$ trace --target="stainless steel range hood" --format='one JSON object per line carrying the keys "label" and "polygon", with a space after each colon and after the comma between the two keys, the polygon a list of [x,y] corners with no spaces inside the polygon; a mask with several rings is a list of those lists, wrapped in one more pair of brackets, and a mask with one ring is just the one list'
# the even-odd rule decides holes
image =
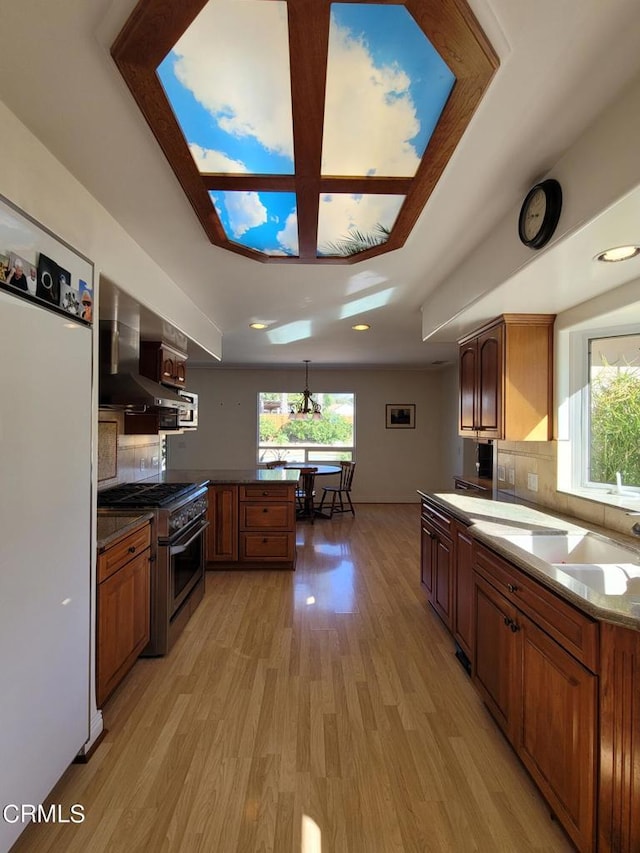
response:
{"label": "stainless steel range hood", "polygon": [[187,401],[176,392],[139,374],[139,336],[137,331],[117,322],[100,323],[100,366],[99,397],[100,407],[126,409],[139,412],[166,410],[186,409],[190,407]]}

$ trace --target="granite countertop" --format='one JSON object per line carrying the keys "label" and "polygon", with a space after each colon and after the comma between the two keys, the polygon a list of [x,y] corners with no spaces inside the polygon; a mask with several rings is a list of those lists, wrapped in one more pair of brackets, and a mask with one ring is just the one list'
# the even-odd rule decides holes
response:
{"label": "granite countertop", "polygon": [[[524,504],[455,492],[449,493],[418,492],[470,527],[469,532],[478,540],[594,618],[640,630],[640,545],[633,537],[611,532],[578,519],[549,512]],[[571,576],[557,565],[553,565],[510,542],[506,537],[518,534],[555,534],[570,533],[579,536],[588,533],[630,549],[629,563],[619,564],[627,579],[627,591],[623,594],[609,594],[591,587]]]}
{"label": "granite countertop", "polygon": [[115,510],[99,508],[97,514],[97,538],[96,545],[98,552],[103,551],[123,536],[132,531],[137,527],[153,518],[153,512],[140,512],[140,510]]}
{"label": "granite countertop", "polygon": [[191,482],[201,484],[211,483],[216,484],[252,484],[268,482],[287,483],[296,484],[299,478],[299,470],[278,468],[272,469],[256,468],[246,469],[181,469],[166,471],[143,482]]}

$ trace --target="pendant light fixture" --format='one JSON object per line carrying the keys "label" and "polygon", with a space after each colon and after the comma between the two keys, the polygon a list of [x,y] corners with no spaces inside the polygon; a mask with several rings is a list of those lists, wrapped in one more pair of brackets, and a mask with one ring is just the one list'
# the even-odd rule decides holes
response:
{"label": "pendant light fixture", "polygon": [[294,404],[290,404],[289,419],[307,419],[310,414],[315,421],[322,418],[321,407],[313,398],[308,386],[308,366],[311,360],[305,359],[305,387],[302,393],[302,399]]}

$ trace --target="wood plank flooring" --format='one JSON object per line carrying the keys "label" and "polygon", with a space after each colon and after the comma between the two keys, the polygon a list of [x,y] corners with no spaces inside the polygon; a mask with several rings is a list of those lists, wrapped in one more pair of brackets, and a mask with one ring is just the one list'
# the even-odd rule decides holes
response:
{"label": "wood plank flooring", "polygon": [[85,806],[84,824],[31,825],[13,848],[14,853],[252,853],[414,853],[568,851],[572,849],[531,782],[489,716],[453,654],[452,640],[424,599],[419,583],[418,505],[358,505],[356,514],[299,526],[297,572],[208,572],[206,597],[168,658],[142,659],[103,710],[109,733],[87,765],[72,765],[52,794],[50,802]]}

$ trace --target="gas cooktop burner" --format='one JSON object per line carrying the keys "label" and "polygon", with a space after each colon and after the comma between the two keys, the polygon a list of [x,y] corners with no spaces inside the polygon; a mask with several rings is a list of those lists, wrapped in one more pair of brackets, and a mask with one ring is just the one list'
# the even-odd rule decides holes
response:
{"label": "gas cooktop burner", "polygon": [[162,507],[171,503],[196,488],[194,483],[167,483],[155,484],[134,483],[130,484],[124,484],[98,492],[98,507]]}

